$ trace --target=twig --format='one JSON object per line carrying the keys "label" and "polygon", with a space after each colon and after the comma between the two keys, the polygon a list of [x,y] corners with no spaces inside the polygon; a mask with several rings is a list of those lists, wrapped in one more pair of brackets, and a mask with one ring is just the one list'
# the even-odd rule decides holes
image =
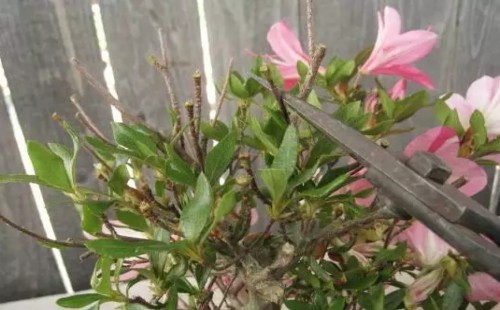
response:
{"label": "twig", "polygon": [[149,309],[164,309],[165,305],[163,304],[157,303],[159,304],[151,304],[141,297],[137,296],[128,300],[128,303],[131,304],[138,304],[143,306]]}
{"label": "twig", "polygon": [[102,221],[105,226],[110,232],[113,237],[117,239],[120,237],[117,233],[115,229],[111,223],[110,224],[109,220],[106,215],[102,214],[101,217]]}
{"label": "twig", "polygon": [[78,112],[76,117],[82,124],[83,125],[93,133],[100,139],[105,142],[109,143],[109,142],[102,132],[98,129],[94,122],[91,119],[85,112],[79,102],[76,95],[72,95],[70,98],[71,103],[74,105]]}
{"label": "twig", "polygon": [[[167,88],[167,93],[170,99],[170,103],[173,110],[176,115],[176,119],[173,125],[173,136],[179,131],[182,126],[181,115],[180,111],[179,104],[175,91],[172,85],[170,73],[168,65],[168,60],[163,36],[163,32],[162,28],[158,28],[158,34],[160,45],[161,55],[163,64],[158,64],[154,65],[160,70],[164,79],[165,84]],[[184,146],[184,142],[181,136],[181,140],[180,141],[183,148]]]}
{"label": "twig", "polygon": [[312,56],[314,52],[314,25],[312,0],[306,0],[306,6],[307,24],[308,44],[309,51],[309,55]]}
{"label": "twig", "polygon": [[190,125],[190,130],[189,132],[196,158],[200,167],[203,169],[203,155],[196,133],[196,128],[194,114],[194,107],[192,102],[188,100],[185,104],[185,106],[187,113]]}
{"label": "twig", "polygon": [[351,230],[362,227],[372,223],[374,221],[380,219],[388,218],[387,214],[381,211],[375,211],[363,217],[347,221],[340,225],[338,222],[331,223],[314,236],[313,235],[312,239],[331,239],[337,236],[345,234]]}
{"label": "twig", "polygon": [[219,310],[223,307],[222,306],[226,300],[230,289],[235,281],[238,275],[238,270],[236,270],[234,275],[231,281],[226,288],[223,294],[223,296],[220,302],[218,308],[217,306],[217,310]]}
{"label": "twig", "polygon": [[316,76],[320,67],[322,61],[325,55],[326,49],[325,45],[317,45],[312,56],[311,63],[303,84],[301,85],[298,96],[301,99],[306,99],[312,90]]}
{"label": "twig", "polygon": [[261,66],[260,71],[268,82],[271,88],[271,91],[276,100],[277,101],[283,116],[287,124],[290,124],[290,119],[289,114],[285,105],[283,101],[282,94],[282,93],[276,86],[272,78],[269,68],[266,64],[265,64]]}
{"label": "twig", "polygon": [[124,118],[130,121],[135,123],[144,124],[143,120],[136,116],[130,114],[123,104],[112,95],[96,78],[92,76],[84,66],[75,58],[73,58],[72,62],[77,71],[81,74],[90,85],[96,89],[99,94],[104,97],[107,103],[113,106],[120,111]]}
{"label": "twig", "polygon": [[22,233],[31,237],[42,243],[55,245],[57,246],[75,248],[85,248],[84,242],[70,241],[63,241],[50,239],[40,235],[25,228],[13,222],[1,214],[0,215],[0,220],[9,226],[21,232]]}
{"label": "twig", "polygon": [[199,70],[195,70],[197,71],[193,74],[194,87],[195,85],[194,92],[194,120],[196,131],[195,130],[196,136],[196,140],[199,141],[200,122],[202,106],[202,78],[201,74]]}
{"label": "twig", "polygon": [[211,121],[211,125],[214,126],[219,116],[227,91],[231,74],[234,58],[230,58],[224,83],[216,106],[216,112],[214,117]]}

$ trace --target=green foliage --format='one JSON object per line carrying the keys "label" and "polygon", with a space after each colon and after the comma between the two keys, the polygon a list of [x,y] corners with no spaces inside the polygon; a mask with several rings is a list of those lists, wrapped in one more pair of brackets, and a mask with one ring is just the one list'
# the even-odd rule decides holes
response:
{"label": "green foliage", "polygon": [[204,174],[200,174],[194,191],[194,195],[184,208],[180,218],[180,223],[184,236],[187,240],[195,242],[200,236],[208,222],[212,211],[213,197],[211,186]]}

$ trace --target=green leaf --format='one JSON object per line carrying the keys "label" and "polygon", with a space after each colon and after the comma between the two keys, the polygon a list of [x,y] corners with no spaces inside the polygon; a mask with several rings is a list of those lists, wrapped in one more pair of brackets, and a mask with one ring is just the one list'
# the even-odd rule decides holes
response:
{"label": "green leaf", "polygon": [[43,181],[38,177],[34,175],[0,175],[0,183],[30,183],[37,184],[49,187],[53,187],[53,186],[44,181]]}
{"label": "green leaf", "polygon": [[304,79],[307,74],[308,70],[309,72],[309,67],[305,63],[301,61],[297,61],[296,66],[297,71],[302,80],[303,79]]}
{"label": "green leaf", "polygon": [[296,300],[286,300],[284,303],[286,307],[290,310],[317,310],[317,309],[314,305],[308,304],[308,303]]}
{"label": "green leaf", "polygon": [[214,223],[218,223],[219,222],[228,214],[233,210],[236,205],[236,194],[234,190],[231,190],[224,194],[218,203],[215,209],[214,214],[214,220],[213,218]]}
{"label": "green leaf", "polygon": [[117,167],[113,172],[108,182],[108,186],[117,194],[119,195],[123,195],[123,192],[130,178],[130,176],[128,172],[126,164],[122,164]]}
{"label": "green leaf", "polygon": [[145,133],[141,130],[130,125],[122,123],[112,123],[112,129],[114,138],[117,144],[118,144],[129,150],[136,152],[142,155],[141,158],[145,158],[157,155],[157,148],[153,137]]}
{"label": "green leaf", "polygon": [[426,91],[419,91],[402,100],[397,103],[394,113],[394,118],[396,122],[400,122],[412,116],[419,110],[424,107],[428,105],[428,95]]}
{"label": "green leaf", "polygon": [[169,145],[167,148],[167,152],[168,160],[166,161],[165,174],[168,178],[174,182],[194,187],[196,184],[197,177],[193,172],[191,167],[174,151],[173,147]]}
{"label": "green leaf", "polygon": [[487,142],[488,139],[485,124],[485,120],[483,115],[480,111],[476,110],[472,113],[472,114],[470,118],[470,125],[473,132],[474,142],[475,149],[478,149]]}
{"label": "green leaf", "polygon": [[383,121],[377,124],[373,127],[369,129],[364,130],[361,132],[365,135],[373,135],[371,136],[379,135],[385,133],[390,129],[391,129],[394,124],[393,120],[385,120],[387,121]]}
{"label": "green leaf", "polygon": [[322,108],[322,105],[315,91],[313,90],[312,90],[307,99],[307,102],[316,107],[320,109]]}
{"label": "green leaf", "polygon": [[343,60],[340,62],[338,62],[336,68],[335,68],[333,73],[327,78],[329,86],[337,84],[340,81],[344,81],[349,79],[355,71],[356,65],[354,60],[344,61]]}
{"label": "green leaf", "polygon": [[67,174],[64,162],[60,157],[44,146],[34,141],[28,141],[27,145],[28,153],[34,168],[35,173],[40,180],[46,183],[50,186],[67,192],[74,192],[69,176]]}
{"label": "green leaf", "polygon": [[243,79],[236,72],[232,72],[230,76],[229,83],[229,87],[232,93],[237,97],[242,99],[246,99],[250,97],[250,95],[247,91],[244,85]]}
{"label": "green leaf", "polygon": [[301,193],[302,196],[304,196],[316,198],[322,198],[337,190],[343,186],[344,186],[345,182],[349,179],[350,175],[351,174],[347,173],[338,176],[328,183],[320,187],[307,190]]}
{"label": "green leaf", "polygon": [[68,147],[64,145],[56,143],[48,143],[48,146],[51,151],[58,156],[63,160],[65,169],[66,169],[66,173],[68,176],[72,185],[72,187],[74,187],[75,179],[75,161],[76,157],[74,157],[74,155]]}
{"label": "green leaf", "polygon": [[379,97],[382,107],[382,109],[389,119],[392,119],[394,116],[394,114],[396,106],[395,102],[391,99],[385,90],[381,88],[379,88],[378,93]]}
{"label": "green leaf", "polygon": [[250,118],[250,127],[252,131],[256,137],[265,147],[267,151],[268,152],[272,155],[277,155],[275,154],[279,151],[275,145],[272,141],[269,136],[266,135],[263,131],[261,126],[259,122],[256,118]]}
{"label": "green leaf", "polygon": [[224,172],[232,161],[236,148],[236,134],[233,132],[231,132],[214,147],[210,151],[207,155],[205,161],[205,173],[210,183],[213,184],[217,183],[220,177]]}
{"label": "green leaf", "polygon": [[[500,136],[498,136],[498,137],[479,147],[474,154],[476,158],[487,155],[500,152]],[[0,183],[1,181],[1,176],[0,178]]]}
{"label": "green leaf", "polygon": [[285,171],[287,175],[286,180],[293,174],[296,165],[299,145],[296,128],[291,124],[287,129],[284,136],[279,149],[273,161],[271,168],[274,169],[281,169]]}
{"label": "green leaf", "polygon": [[210,122],[201,122],[200,125],[200,129],[203,135],[208,138],[214,140],[219,141],[225,137],[229,132],[229,130],[227,126],[222,122],[218,120],[214,123],[213,127]]}
{"label": "green leaf", "polygon": [[388,294],[384,299],[384,309],[387,310],[394,310],[399,309],[403,302],[405,295],[405,291],[404,289],[400,289],[395,291]]}
{"label": "green leaf", "polygon": [[102,231],[102,222],[103,224],[102,218],[91,209],[87,206],[83,205],[82,208],[82,219],[81,221],[83,230],[91,234],[94,234]]}
{"label": "green leaf", "polygon": [[168,298],[165,306],[165,310],[177,310],[178,308],[178,296],[177,289],[176,285],[174,285],[169,289],[168,294]]}
{"label": "green leaf", "polygon": [[329,305],[328,310],[343,310],[345,307],[345,298],[339,297],[337,297],[331,301]]}
{"label": "green leaf", "polygon": [[434,105],[434,111],[437,119],[440,124],[444,124],[446,120],[449,116],[452,111],[445,101],[441,99],[438,99]]}
{"label": "green leaf", "polygon": [[337,146],[332,140],[327,137],[322,133],[316,133],[320,136],[315,143],[310,153],[308,162],[307,163],[306,168],[310,168],[316,166],[321,166],[324,160],[332,156],[333,152]]}
{"label": "green leaf", "polygon": [[404,257],[406,253],[407,247],[405,243],[399,243],[395,248],[391,249],[383,249],[376,254],[375,261],[378,262],[383,262],[396,261]]}
{"label": "green leaf", "polygon": [[135,213],[127,211],[117,210],[115,212],[118,220],[126,225],[130,228],[134,230],[143,232],[149,230],[149,227],[144,217]]}
{"label": "green leaf", "polygon": [[307,168],[303,170],[298,174],[290,179],[288,183],[288,188],[286,189],[290,192],[295,188],[298,186],[303,184],[310,180],[315,174],[318,168],[318,166],[316,165],[310,168]]}
{"label": "green leaf", "polygon": [[85,244],[88,249],[97,254],[105,257],[118,258],[123,258],[139,256],[140,255],[157,251],[169,251],[175,249],[174,244],[168,244],[163,242],[151,240],[145,240],[135,241],[129,240],[125,241],[123,240],[101,239],[87,241]]}
{"label": "green leaf", "polygon": [[444,120],[443,126],[449,127],[453,129],[454,129],[457,134],[457,135],[461,137],[464,133],[465,131],[461,123],[458,115],[458,111],[455,109],[449,112],[449,114],[445,121]]}
{"label": "green leaf", "polygon": [[463,287],[457,283],[453,281],[447,286],[447,287],[444,293],[443,304],[443,306],[442,304],[443,309],[452,310],[458,310],[464,299],[464,294],[465,292]]}
{"label": "green leaf", "polygon": [[287,171],[280,169],[260,169],[260,175],[269,192],[270,193],[274,203],[280,201],[282,197],[285,192],[287,184]]}
{"label": "green leaf", "polygon": [[195,241],[199,238],[209,219],[213,201],[213,196],[211,187],[203,172],[198,178],[193,197],[183,209],[180,219],[181,228],[185,238],[191,241]]}
{"label": "green leaf", "polygon": [[369,292],[371,296],[371,301],[373,308],[371,309],[376,310],[384,310],[384,288],[381,282],[379,284],[370,288]]}
{"label": "green leaf", "polygon": [[56,302],[57,305],[61,307],[68,308],[80,308],[84,307],[93,303],[104,299],[108,297],[98,294],[78,294],[80,295],[75,295],[58,299]]}

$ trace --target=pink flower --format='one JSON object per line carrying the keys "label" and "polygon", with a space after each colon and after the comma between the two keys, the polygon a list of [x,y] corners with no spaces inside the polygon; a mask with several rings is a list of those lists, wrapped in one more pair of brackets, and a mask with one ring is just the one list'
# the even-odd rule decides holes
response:
{"label": "pink flower", "polygon": [[492,277],[486,273],[481,272],[477,272],[468,276],[468,280],[471,290],[469,294],[467,295],[467,299],[472,302],[479,301],[495,301],[500,302],[500,283]]}
{"label": "pink flower", "polygon": [[[407,81],[403,79],[399,79],[393,86],[389,91],[389,97],[394,100],[400,100],[404,98],[406,91],[407,85]],[[370,93],[369,94],[366,99],[365,108],[365,112],[375,112],[378,101],[377,95],[377,91],[376,89]]]}
{"label": "pink flower", "polygon": [[471,84],[466,94],[466,99],[459,94],[453,94],[446,102],[451,109],[456,109],[461,123],[464,128],[465,129],[469,128],[469,123],[472,113],[476,110],[482,113],[485,119],[485,126],[489,135],[492,136],[496,136],[500,135],[500,76],[495,77],[483,76]]}
{"label": "pink flower", "polygon": [[361,73],[373,75],[393,75],[416,82],[430,89],[434,88],[433,83],[427,75],[413,66],[413,62],[415,62],[426,56],[431,51],[437,40],[437,35],[431,31],[425,30],[415,30],[401,33],[401,19],[399,13],[394,9],[390,7],[385,7],[383,15],[379,12],[378,15],[378,32],[376,41],[371,54],[367,60],[360,69]]}
{"label": "pink flower", "polygon": [[409,248],[415,256],[414,259],[414,263],[419,266],[435,266],[445,257],[451,252],[456,251],[439,237],[420,222],[416,221],[408,228],[394,238],[394,242],[406,242]]}
{"label": "pink flower", "polygon": [[435,154],[445,161],[452,170],[452,174],[448,182],[450,183],[462,177],[466,177],[467,183],[459,189],[467,196],[471,196],[481,191],[487,184],[487,175],[484,169],[469,159],[458,157],[459,144],[459,140],[455,133],[452,129],[445,127],[435,127],[417,137],[409,143],[405,149],[405,155],[409,157],[414,153],[418,151],[426,151]]}
{"label": "pink flower", "polygon": [[289,90],[293,88],[301,78],[297,70],[297,62],[300,61],[307,65],[309,64],[310,58],[306,53],[305,54],[297,37],[284,21],[280,21],[280,22],[273,24],[268,32],[267,37],[268,42],[276,55],[274,56],[266,56],[267,59],[277,65],[277,67],[283,77],[285,90]]}
{"label": "pink flower", "polygon": [[443,269],[436,269],[416,279],[408,288],[409,300],[405,300],[406,305],[410,309],[414,309],[409,305],[414,305],[415,303],[419,303],[425,300],[437,287],[442,280],[443,276]]}

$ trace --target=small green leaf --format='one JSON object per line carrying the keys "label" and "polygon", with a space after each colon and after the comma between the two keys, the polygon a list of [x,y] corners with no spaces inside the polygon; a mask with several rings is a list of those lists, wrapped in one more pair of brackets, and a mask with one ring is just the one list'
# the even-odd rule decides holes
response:
{"label": "small green leaf", "polygon": [[394,114],[396,106],[395,102],[391,99],[384,89],[380,88],[379,88],[378,92],[380,101],[382,106],[382,109],[389,119],[392,119],[394,116]]}
{"label": "small green leaf", "polygon": [[406,253],[407,247],[405,243],[399,243],[395,248],[389,249],[383,249],[379,252],[377,254],[375,258],[376,263],[377,262],[383,262],[396,261],[404,257]]}
{"label": "small green leaf", "polygon": [[302,80],[303,79],[304,79],[306,75],[309,70],[309,67],[305,63],[301,61],[297,61],[296,66],[297,71]]}
{"label": "small green leaf", "polygon": [[[499,136],[494,139],[483,145],[478,148],[475,153],[476,158],[487,155],[500,152],[500,136]],[[1,176],[0,178],[0,183],[1,181]]]}
{"label": "small green leaf", "polygon": [[296,128],[291,124],[287,129],[284,136],[279,149],[273,161],[271,168],[274,169],[281,169],[285,171],[287,175],[286,178],[287,179],[293,174],[297,160],[299,144],[297,134]]}
{"label": "small green leaf", "polygon": [[98,294],[78,294],[80,295],[75,295],[58,299],[56,302],[57,305],[61,307],[68,308],[81,308],[89,305],[93,303],[107,298],[106,296]]}
{"label": "small green leaf", "polygon": [[64,145],[56,143],[48,143],[48,146],[51,151],[58,156],[63,160],[66,171],[66,173],[68,176],[73,187],[74,187],[75,179],[75,161],[73,156],[74,156],[69,148]]}
{"label": "small green leaf", "polygon": [[308,304],[308,303],[296,300],[286,300],[284,303],[286,307],[290,310],[317,310],[317,309],[314,305]]}
{"label": "small green leaf", "polygon": [[322,108],[322,105],[315,91],[313,90],[312,90],[307,99],[307,102],[316,107],[320,109]]}
{"label": "small green leaf", "polygon": [[287,175],[288,175],[286,171],[282,169],[260,169],[260,175],[269,192],[270,193],[274,203],[280,201],[282,197],[285,192],[287,184]]}
{"label": "small green leaf", "polygon": [[193,197],[183,209],[180,219],[180,223],[183,234],[186,239],[194,242],[199,238],[205,227],[210,217],[213,200],[212,190],[210,184],[203,173],[198,178]]}
{"label": "small green leaf", "polygon": [[143,216],[137,214],[132,212],[119,210],[114,211],[118,220],[126,225],[130,228],[134,230],[143,232],[149,230],[149,227],[146,220],[145,220]]}
{"label": "small green leaf", "polygon": [[305,183],[310,180],[314,176],[318,169],[317,165],[314,166],[310,168],[307,168],[303,170],[298,174],[290,179],[288,183],[288,188],[286,189],[290,192],[296,187]]}
{"label": "small green leaf", "polygon": [[426,91],[419,91],[402,100],[397,103],[394,113],[394,118],[396,122],[400,122],[412,116],[419,110],[424,107],[428,105],[428,95]]}
{"label": "small green leaf", "polygon": [[405,295],[405,290],[403,289],[399,289],[399,290],[389,293],[384,299],[384,309],[387,310],[393,310],[400,309],[401,306],[403,302]]}
{"label": "small green leaf", "polygon": [[218,203],[215,209],[214,214],[214,220],[212,220],[216,223],[220,222],[223,218],[233,210],[236,205],[236,195],[235,191],[231,190],[224,194]]}
{"label": "small green leaf", "polygon": [[271,155],[275,155],[278,151],[277,147],[275,145],[270,138],[263,131],[261,126],[259,122],[256,118],[250,118],[250,127],[252,131],[258,140],[264,145],[266,149]]}
{"label": "small green leaf", "polygon": [[37,184],[49,187],[53,187],[53,186],[44,181],[43,181],[38,177],[34,175],[0,175],[0,183],[30,183]]}
{"label": "small green leaf", "polygon": [[463,287],[457,283],[453,281],[447,286],[447,287],[444,293],[443,304],[443,306],[442,304],[443,309],[452,310],[458,310],[460,307],[464,299],[464,294],[465,292]]}
{"label": "small green leaf", "polygon": [[125,188],[130,178],[130,176],[128,172],[126,164],[122,164],[117,167],[113,172],[108,182],[108,186],[118,195],[122,195]]}
{"label": "small green leaf", "polygon": [[328,310],[343,310],[345,307],[345,298],[339,297],[337,297],[331,301],[329,305]]}
{"label": "small green leaf", "polygon": [[113,260],[108,257],[100,257],[95,266],[94,272],[91,279],[91,287],[98,293],[106,295],[111,295],[114,293],[112,287],[111,278],[112,280],[112,270]]}
{"label": "small green leaf", "polygon": [[472,114],[470,118],[470,125],[473,132],[474,141],[474,145],[476,149],[478,149],[487,142],[488,139],[485,124],[485,120],[483,115],[480,111],[476,110],[472,113]]}
{"label": "small green leaf", "polygon": [[210,151],[207,155],[205,162],[205,173],[210,183],[213,184],[217,183],[220,177],[224,172],[233,159],[236,148],[236,136],[234,132],[231,132],[214,147]]}
{"label": "small green leaf", "polygon": [[193,187],[196,185],[196,176],[193,172],[191,167],[181,158],[179,156],[170,145],[167,148],[168,161],[166,161],[165,174],[169,179],[177,183],[184,184]]}
{"label": "small green leaf", "polygon": [[370,135],[372,136],[379,135],[385,133],[390,129],[391,129],[394,124],[393,120],[385,120],[387,121],[383,121],[377,124],[373,127],[369,129],[363,130],[362,133],[366,135]]}
{"label": "small green leaf", "polygon": [[452,110],[450,108],[443,99],[438,99],[434,105],[434,111],[437,119],[440,124],[444,124],[446,120],[449,116]]}
{"label": "small green leaf", "polygon": [[250,96],[245,87],[242,78],[236,72],[232,72],[230,76],[229,83],[229,87],[232,93],[237,97],[242,99],[246,99],[250,97]]}
{"label": "small green leaf", "polygon": [[344,81],[349,79],[353,74],[355,70],[356,66],[355,62],[354,60],[350,60],[348,61],[344,61],[338,65],[338,66],[328,79],[328,85],[334,85],[338,83],[340,81]]}
{"label": "small green leaf", "polygon": [[458,115],[458,111],[455,109],[449,112],[449,114],[445,121],[444,120],[443,126],[449,127],[453,129],[454,129],[457,134],[457,135],[461,137],[464,133],[465,131],[461,123]]}
{"label": "small green leaf", "polygon": [[229,132],[229,130],[227,126],[222,122],[217,120],[214,124],[213,126],[208,122],[201,122],[200,125],[200,129],[203,135],[208,138],[214,140],[219,141],[226,137]]}
{"label": "small green leaf", "polygon": [[82,208],[82,219],[81,221],[83,230],[91,234],[94,234],[102,231],[102,224],[103,222],[101,216],[100,216],[94,212],[87,206],[83,205]]}
{"label": "small green leaf", "polygon": [[124,241],[125,240],[102,239],[98,239],[85,242],[86,247],[97,254],[105,257],[118,258],[122,258],[133,257],[152,252],[159,251],[169,251],[175,249],[174,244],[168,244],[163,242],[151,240],[146,240],[134,241],[130,240]]}
{"label": "small green leaf", "polygon": [[380,283],[375,286],[372,286],[369,291],[369,292],[371,296],[371,301],[373,308],[371,309],[376,310],[384,310],[384,289],[383,285]]}
{"label": "small green leaf", "polygon": [[153,137],[147,134],[143,131],[130,125],[122,123],[112,123],[112,129],[114,138],[117,144],[118,144],[129,150],[136,152],[142,155],[141,157],[144,158],[157,155],[157,148]]}
{"label": "small green leaf", "polygon": [[57,188],[66,192],[73,192],[72,184],[68,175],[67,174],[64,161],[50,150],[38,142],[28,141],[27,145],[28,153],[34,168],[35,172],[39,179],[53,187]]}
{"label": "small green leaf", "polygon": [[338,176],[330,182],[320,187],[307,190],[301,193],[302,196],[304,196],[316,198],[320,198],[325,197],[331,193],[334,192],[343,186],[344,186],[345,182],[350,178],[350,174],[346,173]]}
{"label": "small green leaf", "polygon": [[168,298],[165,306],[165,310],[177,310],[178,308],[178,294],[176,285],[174,285],[169,289],[168,294]]}

